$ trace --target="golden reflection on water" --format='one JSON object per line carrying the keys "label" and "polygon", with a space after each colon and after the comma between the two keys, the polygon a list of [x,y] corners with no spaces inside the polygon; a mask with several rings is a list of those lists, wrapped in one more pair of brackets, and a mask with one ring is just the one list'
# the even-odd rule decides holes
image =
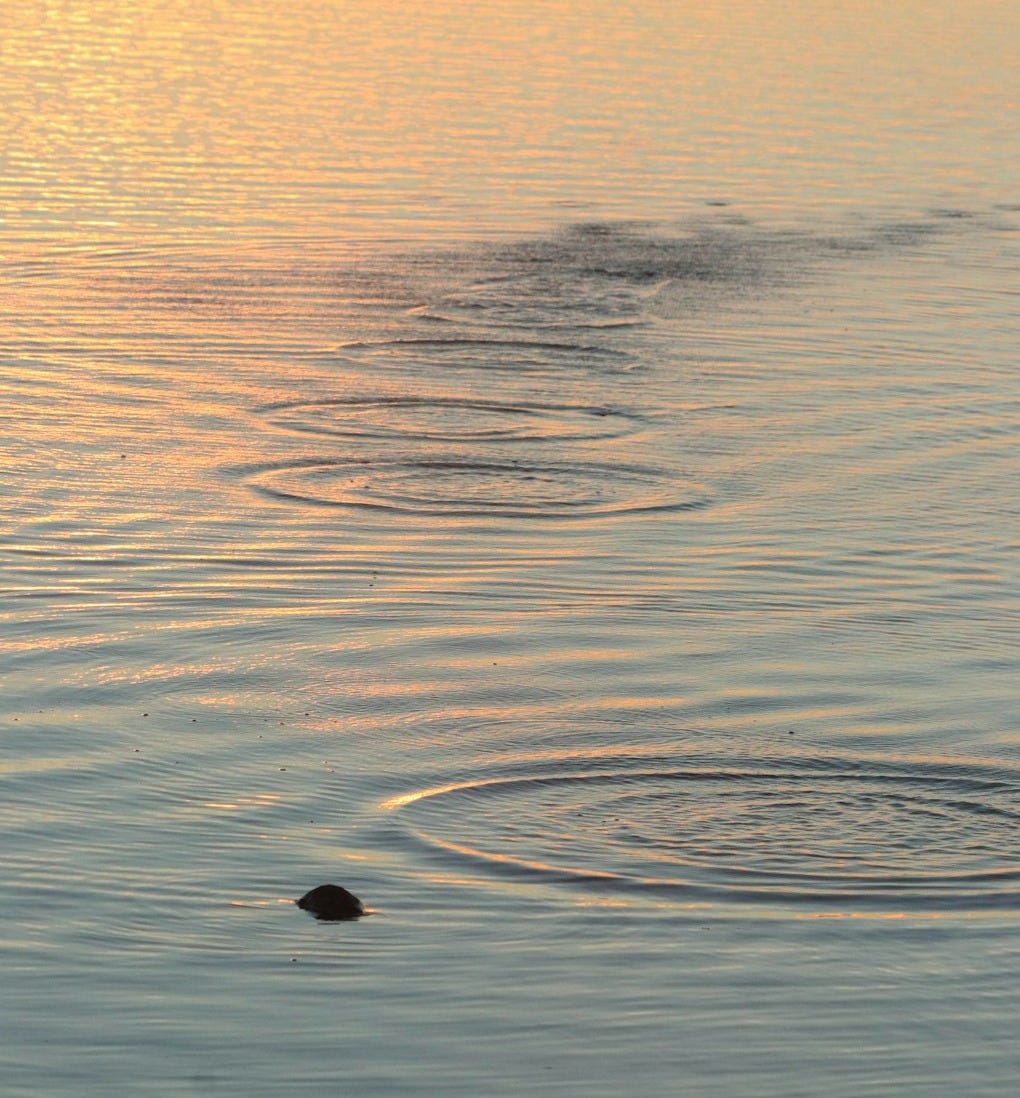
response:
{"label": "golden reflection on water", "polygon": [[[939,997],[995,1039],[1009,1011],[1001,961],[1015,909],[1016,774],[1009,764],[1016,653],[1009,537],[1016,339],[1003,288],[1014,272],[1016,5],[736,0],[434,4],[252,0],[27,0],[0,10],[0,206],[3,235],[0,424],[5,435],[4,690],[15,717],[4,731],[5,910],[21,960],[9,972],[30,1033],[16,1084],[38,1092],[54,1063],[66,1087],[133,1076],[182,1094],[197,1086],[336,1087],[317,1067],[339,1064],[356,1089],[379,1089],[371,1065],[392,1065],[398,1089],[535,1092],[546,1080],[492,1069],[517,1036],[536,1064],[570,1049],[573,1086],[664,1093],[683,1070],[705,1091],[831,1092],[832,1079],[791,1077],[792,1052],[837,1066],[842,1095],[916,1081],[918,1027],[934,1078],[963,1048],[939,1041]],[[422,470],[447,457],[483,503],[535,490],[531,447],[575,470],[548,490],[583,510],[578,483],[614,499],[613,471],[653,467],[654,480],[707,485],[704,509],[634,518],[393,513],[259,494],[260,480],[318,468],[329,484],[355,459],[392,469],[394,451],[414,453],[393,495],[449,500],[463,480],[430,492]],[[292,895],[336,875],[392,913],[355,941],[295,917]],[[319,408],[367,397],[390,436],[317,434],[334,412],[273,418],[269,406]],[[493,456],[485,432],[507,430],[496,410],[543,403],[545,434]],[[310,933],[326,979],[288,984],[266,959],[307,956]],[[579,1072],[606,1036],[634,1056],[592,1081]],[[744,1072],[727,1075],[734,1028],[760,1006]],[[606,437],[586,438],[566,409],[621,409]],[[887,1057],[897,1018],[909,1062],[869,1076],[857,1065]],[[938,951],[908,926],[942,919]],[[423,415],[389,416],[392,397],[422,401]],[[903,975],[875,998],[875,970]],[[447,355],[437,331],[468,337]],[[877,1016],[870,1057],[858,1038]],[[422,1031],[421,1002],[442,1006]]]}
{"label": "golden reflection on water", "polygon": [[546,217],[563,201],[651,213],[723,191],[729,196],[765,187],[774,203],[784,194],[829,196],[874,183],[874,145],[887,145],[883,183],[924,171],[958,176],[969,157],[996,155],[987,130],[1002,125],[986,112],[989,99],[1012,103],[1008,42],[1018,11],[1000,6],[1000,35],[989,32],[995,21],[972,19],[961,0],[842,8],[742,3],[615,5],[479,4],[469,10],[449,0],[420,7],[389,3],[216,3],[200,10],[186,1],[26,0],[0,15],[0,94],[5,122],[0,147],[6,167],[0,187],[15,235],[63,244],[143,233],[151,240],[347,231],[362,223],[373,234],[430,222],[456,223],[470,209],[489,217]]}

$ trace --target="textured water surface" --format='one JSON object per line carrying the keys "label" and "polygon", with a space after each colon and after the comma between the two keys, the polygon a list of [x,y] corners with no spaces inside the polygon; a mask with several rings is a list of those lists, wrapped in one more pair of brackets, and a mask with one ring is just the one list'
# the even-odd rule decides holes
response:
{"label": "textured water surface", "polygon": [[[5,212],[0,335],[2,790],[6,1094],[698,1095],[1005,1095],[1015,1086],[1020,843],[1017,313],[1020,203],[1007,57],[1018,28],[999,5],[822,10],[797,4],[591,10],[532,4],[404,13],[300,4],[285,16],[258,2],[197,14],[185,5],[31,5],[3,16]],[[292,901],[327,880],[350,888],[373,913],[348,923],[318,923]]]}

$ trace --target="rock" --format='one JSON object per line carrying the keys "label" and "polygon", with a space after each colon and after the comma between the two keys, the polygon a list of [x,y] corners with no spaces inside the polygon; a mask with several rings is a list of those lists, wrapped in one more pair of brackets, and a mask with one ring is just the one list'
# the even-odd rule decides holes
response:
{"label": "rock", "polygon": [[311,890],[296,901],[297,906],[309,912],[319,919],[332,921],[356,918],[366,913],[362,902],[348,890],[334,884],[324,884]]}

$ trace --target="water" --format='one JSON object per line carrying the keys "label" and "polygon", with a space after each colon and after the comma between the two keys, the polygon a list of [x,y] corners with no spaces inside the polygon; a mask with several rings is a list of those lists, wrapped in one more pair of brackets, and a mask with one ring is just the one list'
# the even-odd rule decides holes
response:
{"label": "water", "polygon": [[[499,1095],[1001,1095],[1014,1089],[1020,797],[1016,460],[1020,195],[1012,59],[1020,30],[1012,5],[631,5],[388,6],[104,4],[66,2],[5,10],[2,29],[2,530],[4,1094]],[[317,923],[291,901],[326,880],[350,887],[373,912],[355,923]]]}

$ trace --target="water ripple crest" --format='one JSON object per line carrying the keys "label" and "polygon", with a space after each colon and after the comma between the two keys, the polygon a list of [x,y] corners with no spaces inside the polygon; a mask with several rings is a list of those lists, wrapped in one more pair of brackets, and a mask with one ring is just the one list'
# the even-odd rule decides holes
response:
{"label": "water ripple crest", "polygon": [[382,394],[272,403],[258,410],[268,423],[286,430],[332,437],[440,442],[537,441],[586,440],[619,437],[634,429],[637,417],[610,407],[479,400],[450,396],[423,396]]}
{"label": "water ripple crest", "polygon": [[582,885],[618,893],[714,902],[753,902],[851,911],[918,912],[1020,908],[1020,773],[1005,767],[918,759],[892,762],[839,758],[725,756],[538,759],[497,776],[454,782],[390,797],[380,806],[400,822],[408,839],[431,855],[482,866],[493,873],[558,885]]}
{"label": "water ripple crest", "polygon": [[659,469],[577,461],[526,461],[440,460],[425,458],[362,461],[311,458],[253,469],[248,482],[254,490],[276,501],[331,507],[364,508],[424,516],[474,516],[566,519],[699,509],[708,505],[711,497],[699,485],[678,481]]}

